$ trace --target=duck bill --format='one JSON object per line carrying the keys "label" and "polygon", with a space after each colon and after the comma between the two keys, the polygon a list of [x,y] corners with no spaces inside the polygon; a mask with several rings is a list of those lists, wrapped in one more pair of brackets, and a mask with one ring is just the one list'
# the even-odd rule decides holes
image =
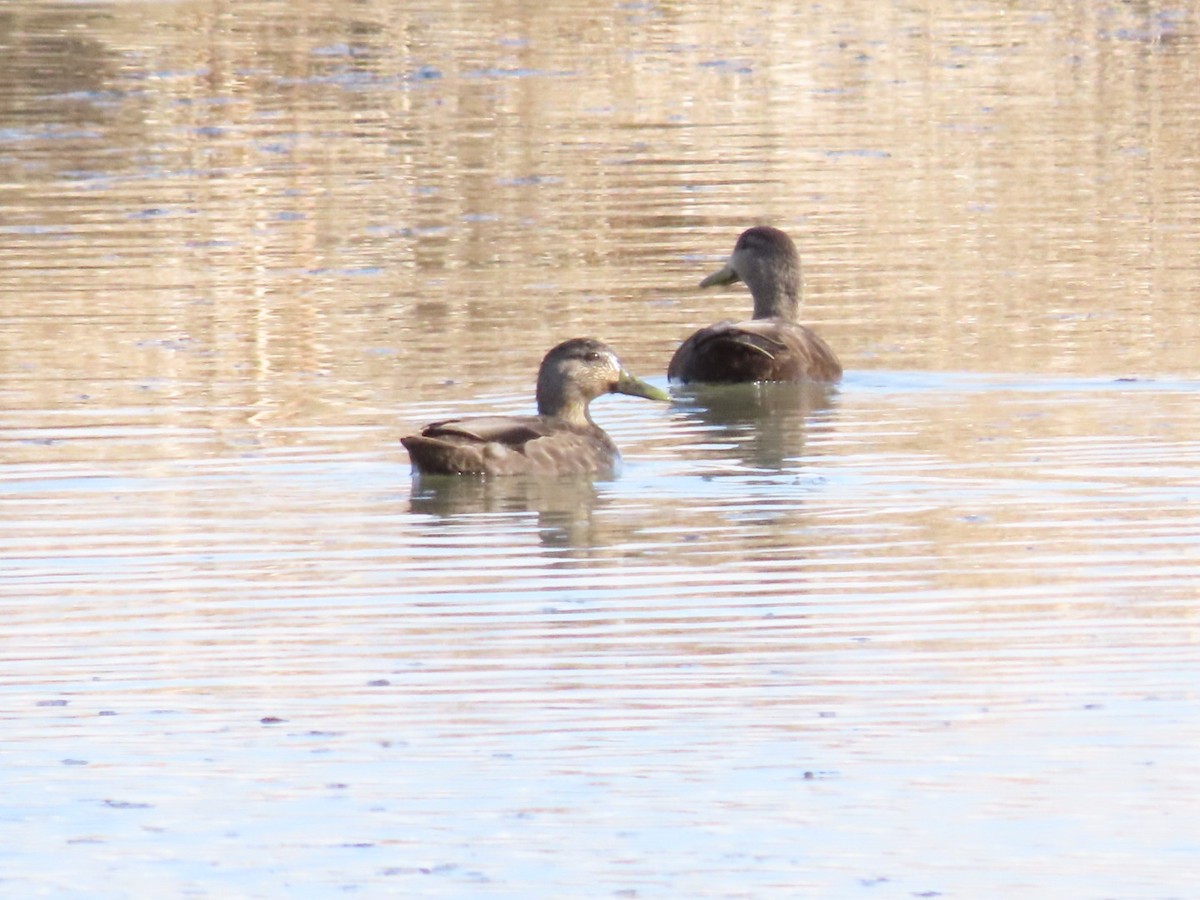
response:
{"label": "duck bill", "polygon": [[659,401],[670,401],[670,396],[664,391],[639,379],[623,369],[612,392]]}
{"label": "duck bill", "polygon": [[706,288],[715,285],[725,285],[733,283],[739,280],[739,276],[730,265],[727,265],[720,270],[709,275],[700,282],[700,288]]}

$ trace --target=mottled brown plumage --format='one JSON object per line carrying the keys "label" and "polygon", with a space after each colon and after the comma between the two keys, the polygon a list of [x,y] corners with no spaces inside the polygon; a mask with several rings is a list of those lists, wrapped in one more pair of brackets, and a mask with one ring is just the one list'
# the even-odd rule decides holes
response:
{"label": "mottled brown plumage", "polygon": [[677,350],[668,365],[668,379],[681,382],[728,383],[763,381],[802,381],[837,382],[842,376],[842,367],[830,347],[810,329],[796,322],[801,292],[800,258],[793,241],[781,230],[767,226],[755,226],[742,233],[726,266],[702,280],[700,287],[744,281],[754,301],[753,319],[737,322],[727,319],[693,333]]}
{"label": "mottled brown plumage", "polygon": [[669,400],[668,394],[630,375],[610,347],[595,339],[579,338],[560,343],[546,355],[539,370],[537,389],[538,416],[491,416],[442,421],[425,426],[420,433],[401,439],[417,472],[430,474],[504,475],[517,474],[557,475],[603,473],[612,471],[621,458],[610,437],[592,421],[588,408],[590,401],[605,393],[621,393],[658,400]]}

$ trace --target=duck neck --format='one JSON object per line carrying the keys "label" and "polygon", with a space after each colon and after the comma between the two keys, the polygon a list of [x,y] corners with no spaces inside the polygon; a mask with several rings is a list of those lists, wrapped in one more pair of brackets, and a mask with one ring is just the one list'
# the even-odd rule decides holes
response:
{"label": "duck neck", "polygon": [[796,321],[800,299],[800,279],[799,272],[791,270],[786,272],[765,274],[750,285],[754,306],[753,319],[779,318],[789,321]]}
{"label": "duck neck", "polygon": [[556,418],[570,425],[581,427],[594,427],[589,411],[587,402],[575,392],[568,391],[565,386],[547,379],[540,379],[537,388],[537,406],[539,415]]}

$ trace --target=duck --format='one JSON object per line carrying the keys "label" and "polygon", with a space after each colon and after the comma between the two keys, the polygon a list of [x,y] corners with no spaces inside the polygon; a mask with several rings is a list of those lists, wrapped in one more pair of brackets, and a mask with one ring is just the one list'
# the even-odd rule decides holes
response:
{"label": "duck", "polygon": [[593,338],[574,338],[558,344],[546,354],[539,368],[536,391],[537,415],[511,416],[485,416],[445,420],[426,425],[417,433],[400,439],[412,462],[414,474],[435,474],[493,476],[527,474],[543,476],[613,473],[620,462],[620,452],[610,437],[590,418],[589,402],[606,393],[617,393],[659,401],[669,401],[669,394],[630,374],[609,344]]}
{"label": "duck", "polygon": [[724,320],[696,331],[679,346],[667,367],[670,382],[700,383],[794,382],[805,381],[836,383],[842,376],[842,366],[831,348],[812,330],[796,322],[801,296],[800,254],[791,238],[779,228],[759,225],[742,232],[725,267],[701,280],[701,289],[741,281],[747,285],[753,300],[753,318],[742,321]]}

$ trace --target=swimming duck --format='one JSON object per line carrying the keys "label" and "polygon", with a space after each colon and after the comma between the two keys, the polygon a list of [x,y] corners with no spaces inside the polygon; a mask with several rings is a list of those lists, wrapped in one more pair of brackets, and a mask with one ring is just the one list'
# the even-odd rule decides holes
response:
{"label": "swimming duck", "polygon": [[668,366],[669,380],[683,382],[732,383],[762,381],[800,381],[837,382],[843,369],[830,347],[810,329],[796,322],[801,290],[800,257],[795,245],[788,235],[775,227],[755,226],[742,233],[726,266],[702,280],[700,288],[743,281],[751,292],[754,304],[753,319],[739,322],[724,320],[695,332],[677,349]]}
{"label": "swimming duck", "polygon": [[419,434],[402,438],[417,473],[431,474],[506,475],[528,473],[542,475],[611,473],[621,458],[613,440],[590,419],[589,402],[604,393],[619,393],[656,400],[669,400],[668,394],[630,375],[609,345],[591,338],[576,338],[557,345],[545,355],[537,375],[537,416],[489,416],[442,421],[425,426]]}

